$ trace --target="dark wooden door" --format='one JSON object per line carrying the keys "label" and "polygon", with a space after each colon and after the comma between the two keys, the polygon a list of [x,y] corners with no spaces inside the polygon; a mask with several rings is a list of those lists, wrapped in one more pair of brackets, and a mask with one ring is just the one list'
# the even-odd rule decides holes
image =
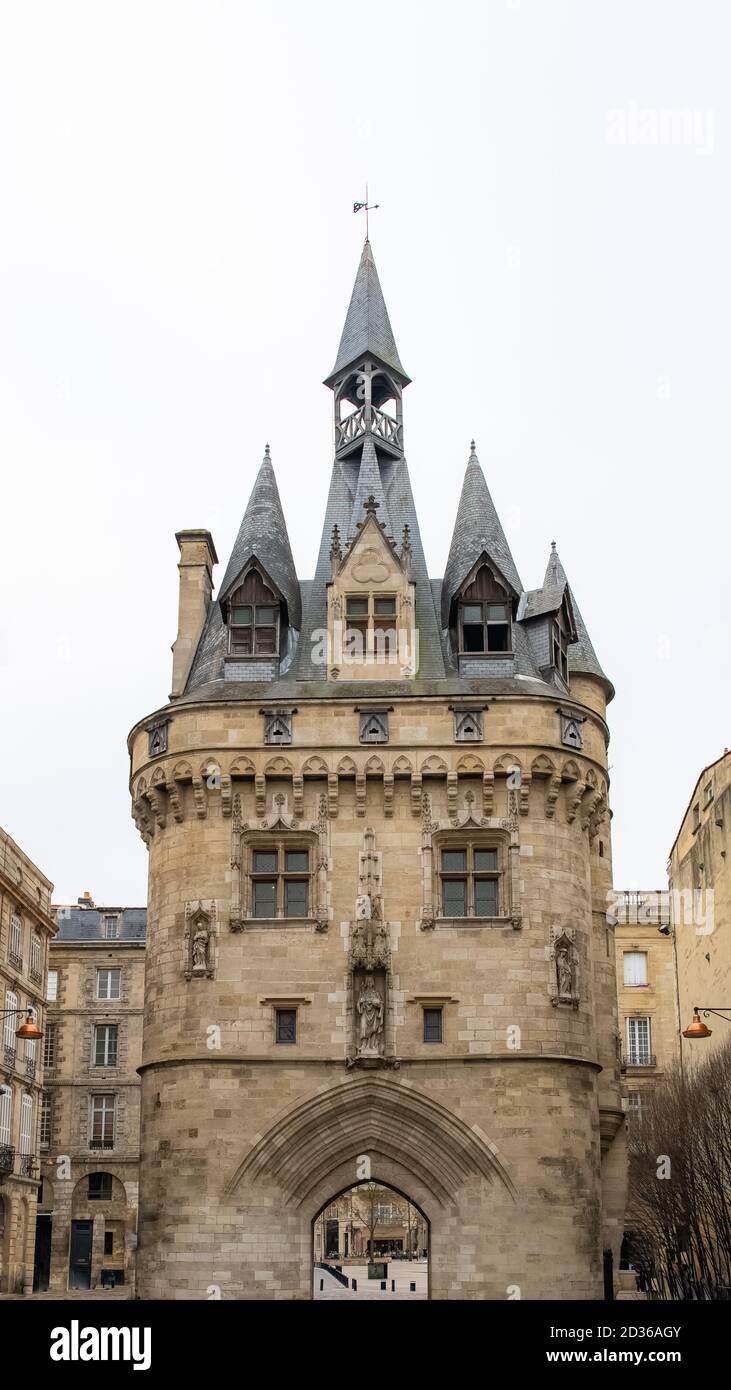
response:
{"label": "dark wooden door", "polygon": [[74,1289],[89,1289],[91,1285],[91,1265],[93,1226],[91,1221],[74,1220],[71,1224],[71,1236],[69,1278],[69,1288]]}

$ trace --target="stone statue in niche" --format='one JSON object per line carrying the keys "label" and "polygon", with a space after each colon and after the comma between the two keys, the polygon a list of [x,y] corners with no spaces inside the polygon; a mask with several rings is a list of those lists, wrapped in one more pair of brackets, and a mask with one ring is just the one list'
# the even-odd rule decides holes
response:
{"label": "stone statue in niche", "polygon": [[578,957],[575,941],[575,931],[570,928],[553,928],[550,952],[551,962],[551,977],[550,986],[551,1000],[554,1005],[568,1004],[577,1009],[579,1001]]}
{"label": "stone statue in niche", "polygon": [[357,1005],[359,1017],[359,1039],[358,1056],[363,1057],[380,1057],[383,1049],[384,1019],[384,1006],[382,997],[376,988],[373,975],[366,975],[360,989]]}
{"label": "stone statue in niche", "polygon": [[213,948],[213,939],[215,935],[216,911],[216,902],[187,903],[185,909],[185,978],[189,980],[196,978],[212,978],[214,973]]}

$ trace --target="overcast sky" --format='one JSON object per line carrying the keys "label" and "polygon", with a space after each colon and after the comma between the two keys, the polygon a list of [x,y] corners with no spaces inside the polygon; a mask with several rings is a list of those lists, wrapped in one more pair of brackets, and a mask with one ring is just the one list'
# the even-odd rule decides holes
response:
{"label": "overcast sky", "polygon": [[402,362],[413,379],[405,398],[406,449],[430,571],[441,575],[472,435],[526,588],[540,585],[553,537],[602,663],[618,689],[610,714],[615,883],[620,887],[662,887],[669,850],[698,773],[730,744],[728,607],[731,185],[728,4],[696,0],[518,0],[276,3],[4,2],[0,7],[0,442],[2,453],[2,797],[0,822],[55,883],[58,902],[90,890],[100,903],[144,903],[148,857],[129,816],[127,734],[134,722],[167,700],[177,616],[177,528],[210,528],[224,567],[265,445],[269,440],[300,577],[312,576],[331,465],[331,395],[320,383],[332,366],[365,232],[350,208],[370,180],[372,243]]}

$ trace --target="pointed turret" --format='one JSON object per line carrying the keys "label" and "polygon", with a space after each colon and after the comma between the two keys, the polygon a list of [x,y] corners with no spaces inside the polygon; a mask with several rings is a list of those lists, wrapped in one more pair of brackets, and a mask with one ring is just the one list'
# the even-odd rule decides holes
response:
{"label": "pointed turret", "polygon": [[517,597],[522,593],[522,584],[477,456],[473,439],[466,471],[442,587],[442,624],[445,629],[449,626],[451,605],[460,587],[483,554]]}
{"label": "pointed turret", "polygon": [[400,361],[370,243],[366,239],[363,249],[334,367],[324,384],[332,385],[341,372],[362,357],[374,357],[398,374],[404,386],[409,380]]}
{"label": "pointed turret", "polygon": [[218,597],[222,609],[249,562],[255,559],[286,601],[289,625],[298,630],[301,625],[301,594],[268,444],[235,542]]}
{"label": "pointed turret", "polygon": [[552,594],[568,591],[577,637],[575,642],[571,643],[568,649],[569,673],[594,676],[604,683],[610,700],[614,694],[614,688],[601,667],[573,592],[569,584],[554,542],[553,542],[544,579],[543,590],[545,594]]}

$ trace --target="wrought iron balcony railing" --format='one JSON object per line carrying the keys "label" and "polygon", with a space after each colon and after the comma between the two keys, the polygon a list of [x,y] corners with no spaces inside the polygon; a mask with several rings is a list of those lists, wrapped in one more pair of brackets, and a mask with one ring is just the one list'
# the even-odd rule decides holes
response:
{"label": "wrought iron balcony railing", "polygon": [[22,957],[9,950],[8,953],[8,958],[9,964],[17,970],[22,971],[23,964]]}
{"label": "wrought iron balcony railing", "polygon": [[633,1052],[622,1057],[622,1066],[627,1067],[641,1067],[643,1068],[656,1066],[656,1055],[645,1052]]}
{"label": "wrought iron balcony railing", "polygon": [[30,1058],[25,1058],[25,1075],[32,1080],[35,1076],[36,1066],[35,1060]]}
{"label": "wrought iron balcony railing", "polygon": [[11,1173],[13,1169],[15,1156],[15,1151],[12,1146],[5,1144],[0,1144],[0,1174],[7,1173]]}
{"label": "wrought iron balcony railing", "polygon": [[30,1178],[33,1177],[36,1164],[36,1156],[32,1154],[24,1153],[18,1155],[18,1170],[21,1176]]}
{"label": "wrought iron balcony railing", "polygon": [[114,1139],[94,1139],[92,1138],[89,1143],[89,1148],[93,1150],[112,1150],[114,1147]]}
{"label": "wrought iron balcony railing", "polygon": [[4,1046],[4,1062],[6,1067],[11,1070],[15,1068],[16,1062],[16,1049],[6,1043]]}

